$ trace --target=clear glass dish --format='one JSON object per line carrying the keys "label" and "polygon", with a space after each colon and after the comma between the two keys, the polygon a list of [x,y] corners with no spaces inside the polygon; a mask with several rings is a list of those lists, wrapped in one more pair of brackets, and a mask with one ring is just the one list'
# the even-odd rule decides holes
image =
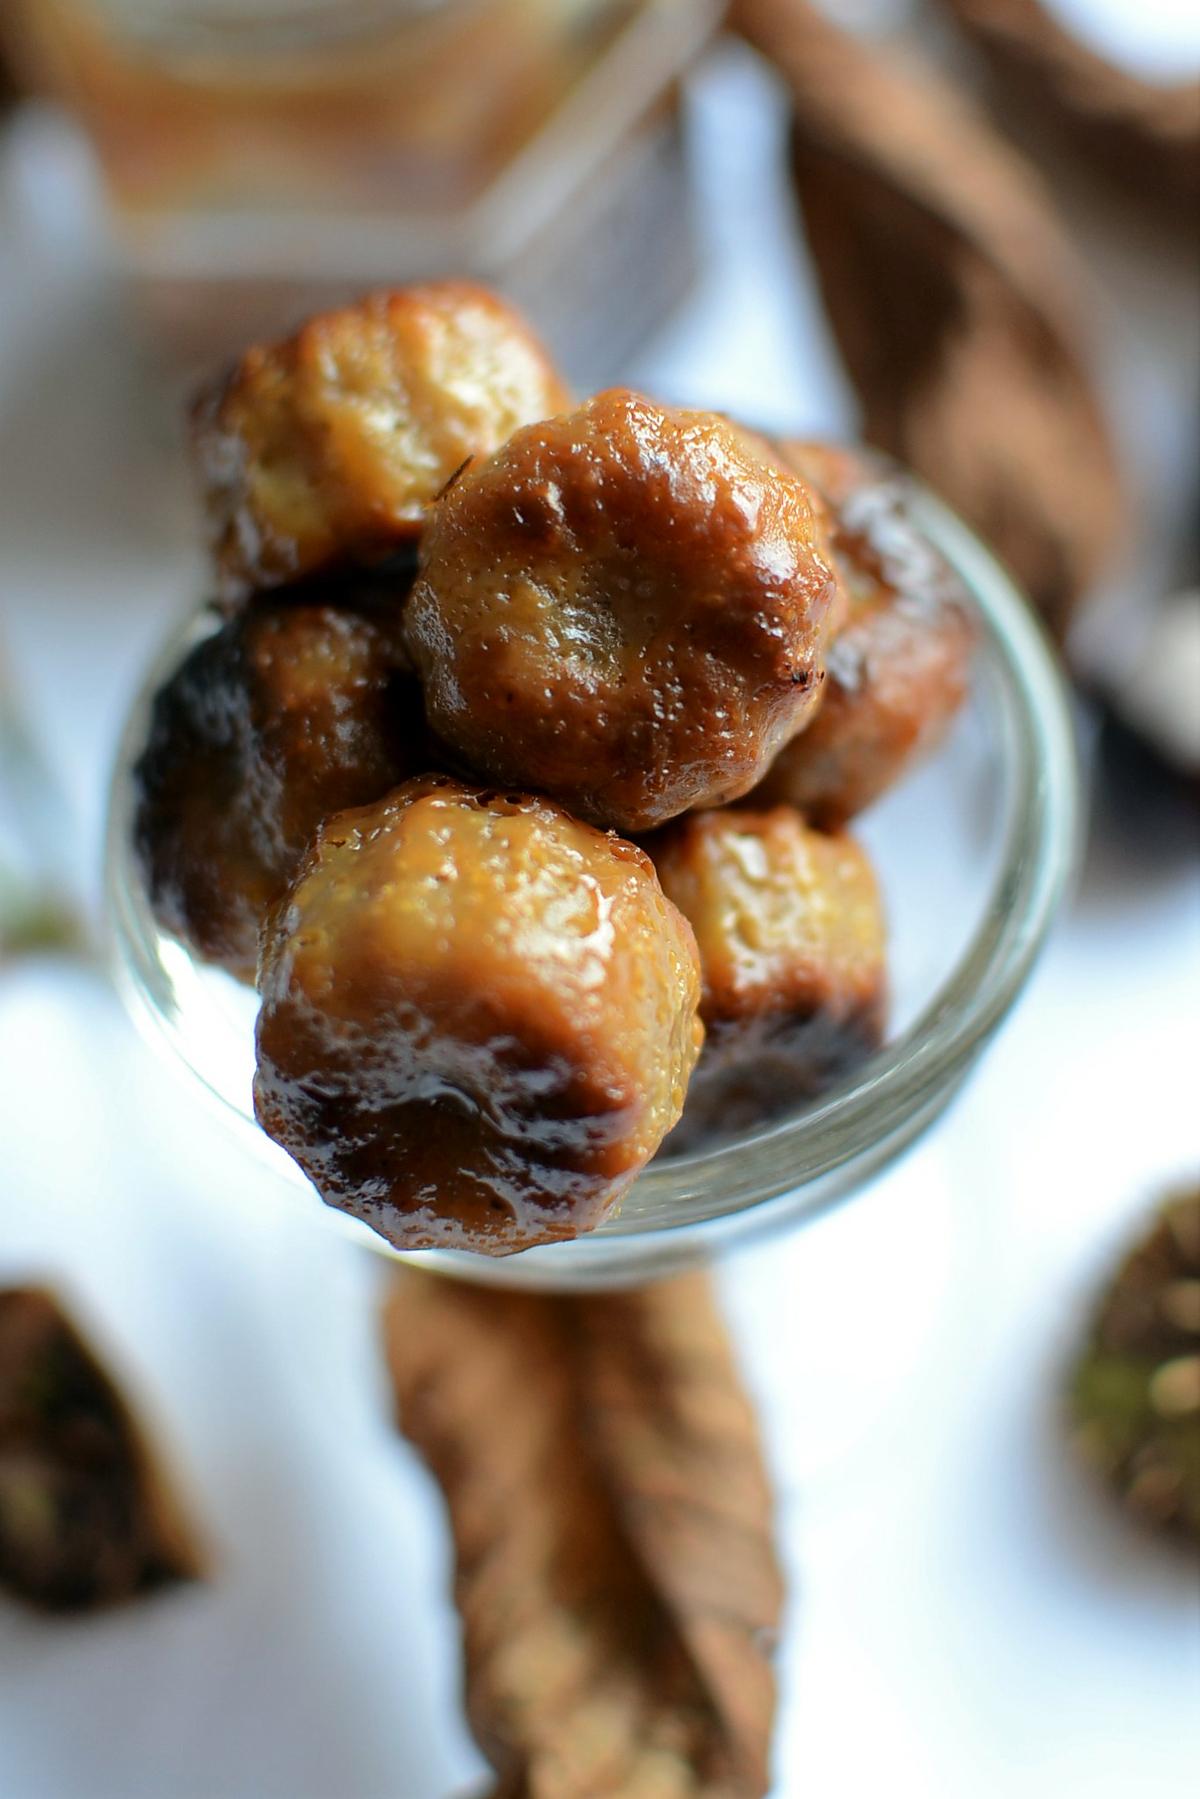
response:
{"label": "clear glass dish", "polygon": [[[848,1082],[799,1113],[713,1150],[651,1164],[617,1214],[592,1235],[498,1259],[450,1251],[422,1251],[411,1259],[455,1276],[502,1285],[566,1289],[619,1285],[651,1278],[712,1257],[748,1237],[799,1223],[865,1186],[941,1114],[1014,1002],[1050,927],[1075,863],[1079,782],[1064,686],[1040,627],[1006,575],[966,528],[931,496],[915,500],[923,523],[968,585],[980,618],[981,638],[970,702],[938,754],[856,824],[876,860],[890,917],[892,1028],[887,1045]],[[120,749],[112,790],[107,853],[107,881],[112,947],[118,982],[136,1020],[214,1099],[278,1178],[291,1184],[297,1206],[321,1206],[313,1187],[254,1121],[251,1093],[256,996],[158,930],[132,852],[133,766],[141,750],[153,691],[209,622],[194,620],[170,641],[134,705]],[[367,1227],[331,1208],[326,1216],[379,1253],[397,1254]]]}

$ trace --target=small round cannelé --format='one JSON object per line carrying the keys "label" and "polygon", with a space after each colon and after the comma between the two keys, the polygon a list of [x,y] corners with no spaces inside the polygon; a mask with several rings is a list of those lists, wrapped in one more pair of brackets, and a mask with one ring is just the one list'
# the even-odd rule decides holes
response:
{"label": "small round cannel\u00e9", "polygon": [[395,621],[337,606],[262,596],[195,647],[155,697],[146,747],[135,769],[135,845],[156,917],[162,926],[241,978],[254,979],[260,921],[268,906],[284,891],[318,825],[331,813],[372,800],[429,764],[420,693],[409,671]]}
{"label": "small round cannel\u00e9", "polygon": [[417,538],[426,507],[465,460],[496,450],[516,427],[560,411],[571,402],[545,350],[518,313],[496,294],[467,281],[446,281],[369,295],[360,302],[309,318],[292,337],[248,350],[224,380],[202,393],[192,412],[192,447],[203,491],[222,598],[232,605],[254,590],[290,583],[331,568],[377,561]]}
{"label": "small round cannel\u00e9", "polygon": [[690,808],[721,803],[749,791],[783,744],[807,723],[818,700],[834,579],[822,548],[822,515],[802,480],[757,458],[746,436],[716,415],[669,410],[626,390],[612,390],[565,416],[524,428],[489,460],[469,467],[432,508],[405,621],[409,646],[424,689],[431,727],[471,765],[493,779],[550,794],[590,822],[628,832],[643,832]]}
{"label": "small round cannel\u00e9", "polygon": [[703,1034],[697,1015],[700,981],[693,932],[663,893],[648,856],[631,844],[577,822],[546,799],[468,787],[445,776],[412,781],[375,805],[330,819],[263,931],[255,1104],[260,1123],[298,1162],[326,1200],[365,1221],[397,1248],[462,1247],[499,1255],[590,1230],[610,1212],[677,1120]]}
{"label": "small round cannel\u00e9", "polygon": [[885,925],[874,872],[863,848],[845,833],[826,835],[808,827],[792,808],[780,806],[760,812],[742,809],[690,814],[648,841],[665,892],[689,920],[696,934],[703,977],[701,1012],[707,1037],[681,1122],[667,1146],[675,1153],[759,1124],[818,1093],[871,1054],[882,1042],[886,1005]]}

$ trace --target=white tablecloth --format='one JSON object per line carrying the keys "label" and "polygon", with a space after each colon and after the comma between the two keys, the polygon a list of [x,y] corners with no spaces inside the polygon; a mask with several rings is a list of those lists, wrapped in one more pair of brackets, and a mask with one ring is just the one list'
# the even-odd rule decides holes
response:
{"label": "white tablecloth", "polygon": [[[1128,1528],[1065,1459],[1055,1411],[1061,1372],[1090,1289],[1162,1180],[1199,1163],[1200,859],[1195,844],[1135,848],[1105,825],[1094,840],[1080,894],[1008,1028],[941,1129],[870,1193],[806,1231],[735,1258],[720,1275],[768,1439],[793,1598],[782,1662],[777,1799],[851,1799],[880,1791],[993,1799],[1176,1799],[1200,1756],[1200,1604],[1188,1565]],[[0,1607],[0,1794],[12,1799],[445,1799],[483,1772],[460,1719],[446,1539],[433,1487],[391,1427],[372,1334],[373,1263],[268,1193],[195,1095],[136,1039],[100,974],[31,963],[0,982],[0,1280],[43,1273],[74,1290],[174,1443],[216,1556],[213,1582],[88,1624],[42,1623]],[[86,162],[53,120],[26,116],[0,159],[0,614],[8,653],[73,812],[75,872],[95,895],[105,777],[123,708],[171,607],[198,591],[192,517],[172,445],[146,406],[109,279]],[[770,161],[779,123],[752,70],[736,60],[709,81],[699,120],[709,262],[702,289],[638,371],[661,389],[818,429],[844,429],[851,416],[799,256],[782,231],[784,193]],[[733,191],[756,194],[753,207],[721,204]]]}

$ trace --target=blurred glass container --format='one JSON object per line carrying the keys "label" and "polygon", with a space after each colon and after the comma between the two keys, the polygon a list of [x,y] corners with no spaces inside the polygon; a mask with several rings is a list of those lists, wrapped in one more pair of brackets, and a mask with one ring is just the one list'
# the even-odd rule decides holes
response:
{"label": "blurred glass container", "polygon": [[66,806],[27,723],[0,644],[0,975],[11,961],[22,954],[82,949],[82,925],[68,896],[70,885],[65,847],[70,839],[71,825]]}
{"label": "blurred glass container", "polygon": [[67,106],[92,139],[111,198],[137,305],[155,337],[184,369],[208,364],[312,311],[377,285],[453,272],[494,282],[527,308],[579,382],[607,379],[686,289],[694,264],[678,101],[678,80],[709,34],[721,9],[712,0],[186,0],[9,0],[8,27],[32,83]]}

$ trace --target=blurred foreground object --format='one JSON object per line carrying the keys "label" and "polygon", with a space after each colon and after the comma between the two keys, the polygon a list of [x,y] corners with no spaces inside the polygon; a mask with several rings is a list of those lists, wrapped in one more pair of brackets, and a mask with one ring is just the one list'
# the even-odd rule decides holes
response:
{"label": "blurred foreground object", "polygon": [[50,1292],[35,1287],[0,1290],[0,1586],[40,1609],[55,1611],[89,1610],[121,1602],[173,1582],[199,1577],[201,1560],[166,1478],[120,1393]]}
{"label": "blurred foreground object", "polygon": [[580,376],[609,371],[682,292],[691,273],[691,248],[675,84],[716,20],[716,0],[250,0],[238,7],[212,0],[13,0],[10,34],[33,82],[74,112],[94,143],[126,248],[136,297],[154,331],[185,366],[195,368],[370,286],[455,271],[493,281],[527,305]]}
{"label": "blurred foreground object", "polygon": [[771,1503],[756,1427],[707,1278],[694,1274],[631,1293],[584,1299],[493,1291],[408,1271],[395,1278],[385,1316],[386,1348],[404,1430],[444,1488],[457,1552],[456,1600],[463,1619],[467,1706],[474,1735],[499,1775],[498,1794],[576,1799],[755,1799],[766,1792],[775,1692],[770,1660],[783,1594],[771,1536]]}
{"label": "blurred foreground object", "polygon": [[0,39],[0,124],[18,96],[18,91],[13,70],[2,39]]}
{"label": "blurred foreground object", "polygon": [[1001,97],[1016,101],[1025,117],[1071,141],[1091,169],[1125,190],[1141,209],[1150,208],[1169,214],[1184,229],[1194,234],[1200,205],[1200,80],[1155,83],[1107,60],[1074,36],[1041,0],[941,0],[986,60]]}
{"label": "blurred foreground object", "polygon": [[1131,747],[1145,774],[1161,784],[1164,778],[1195,801],[1200,801],[1200,585],[1176,593],[1151,608],[1124,607],[1115,617],[1101,620],[1104,629],[1090,632],[1082,646],[1071,645],[1075,677],[1101,701],[1106,728],[1121,744]]}
{"label": "blurred foreground object", "polygon": [[1084,1458],[1114,1485],[1131,1514],[1190,1538],[1200,1548],[1200,1187],[1170,1197],[1159,1210],[1151,1229],[1121,1263],[1099,1306],[1085,1351],[1074,1372],[1070,1394],[1073,1441]]}
{"label": "blurred foreground object", "polygon": [[790,89],[794,107],[793,168],[807,233],[833,329],[863,408],[863,435],[924,478],[990,542],[1061,637],[1075,605],[1106,570],[1123,534],[1125,499],[1110,437],[1081,355],[1087,333],[1082,272],[1032,171],[994,135],[961,97],[932,72],[866,48],[801,0],[735,0],[732,21],[775,64]]}
{"label": "blurred foreground object", "polygon": [[1192,588],[1165,601],[1151,616],[1137,654],[1133,657],[1128,680],[1114,693],[1112,703],[1122,723],[1135,732],[1170,769],[1182,776],[1200,796],[1200,588]]}
{"label": "blurred foreground object", "polygon": [[84,946],[81,925],[66,895],[64,837],[67,827],[64,804],[27,729],[0,648],[0,969],[17,956],[47,951],[78,950]]}

